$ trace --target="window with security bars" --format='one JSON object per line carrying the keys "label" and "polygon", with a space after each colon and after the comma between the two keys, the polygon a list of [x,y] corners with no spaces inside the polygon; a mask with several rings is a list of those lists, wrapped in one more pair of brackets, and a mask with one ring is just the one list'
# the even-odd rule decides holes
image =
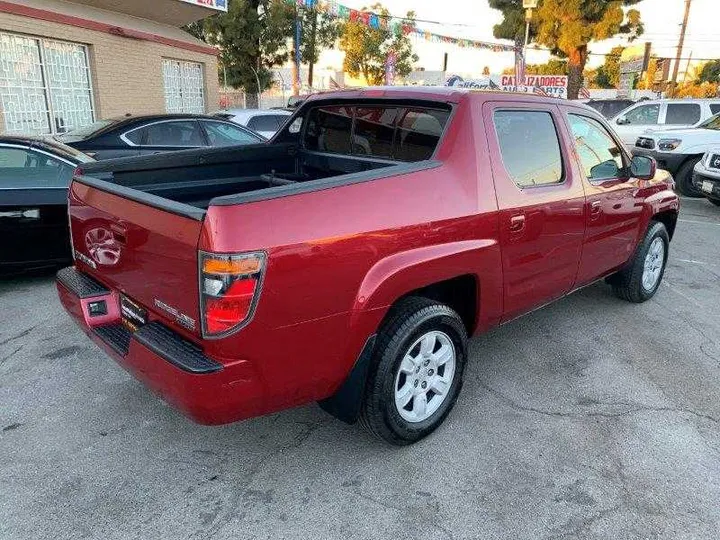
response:
{"label": "window with security bars", "polygon": [[205,112],[204,89],[204,78],[202,64],[191,62],[163,59],[163,72],[165,93],[166,113],[194,113],[201,114]]}
{"label": "window with security bars", "polygon": [[90,124],[95,120],[93,97],[87,47],[81,44],[43,39],[0,32],[0,131],[13,134],[57,134]]}

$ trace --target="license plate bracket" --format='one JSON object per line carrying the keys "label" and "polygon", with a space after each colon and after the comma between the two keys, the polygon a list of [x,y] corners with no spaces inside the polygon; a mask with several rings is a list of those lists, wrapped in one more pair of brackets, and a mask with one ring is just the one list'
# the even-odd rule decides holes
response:
{"label": "license plate bracket", "polygon": [[123,324],[133,332],[137,330],[148,322],[148,311],[136,302],[125,295],[121,293],[120,298],[120,305]]}

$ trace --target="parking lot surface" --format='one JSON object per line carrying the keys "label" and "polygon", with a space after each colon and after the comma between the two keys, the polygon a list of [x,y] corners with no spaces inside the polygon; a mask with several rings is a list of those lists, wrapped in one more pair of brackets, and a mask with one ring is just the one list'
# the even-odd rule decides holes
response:
{"label": "parking lot surface", "polygon": [[410,448],[390,448],[359,430],[331,418],[314,405],[223,427],[197,427],[150,393],[89,342],[59,306],[51,274],[0,281],[0,537],[4,539],[240,539],[462,538],[718,539],[720,531],[720,210],[705,200],[684,200],[664,283],[653,301],[637,306],[615,299],[606,285],[599,283],[472,341],[464,390],[453,413],[436,433]]}

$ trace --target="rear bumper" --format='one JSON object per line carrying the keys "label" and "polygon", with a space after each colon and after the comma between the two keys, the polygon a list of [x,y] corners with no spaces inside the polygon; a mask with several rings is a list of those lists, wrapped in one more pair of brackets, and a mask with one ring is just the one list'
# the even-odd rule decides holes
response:
{"label": "rear bumper", "polygon": [[[70,266],[57,273],[57,289],[61,303],[87,335],[121,366],[163,398],[196,422],[204,424],[221,424],[256,416],[264,412],[261,387],[247,362],[241,361],[222,363],[205,355],[201,349],[158,321],[152,321],[133,333],[121,324],[118,295],[93,279]],[[106,313],[90,316],[90,303],[105,301]]]}

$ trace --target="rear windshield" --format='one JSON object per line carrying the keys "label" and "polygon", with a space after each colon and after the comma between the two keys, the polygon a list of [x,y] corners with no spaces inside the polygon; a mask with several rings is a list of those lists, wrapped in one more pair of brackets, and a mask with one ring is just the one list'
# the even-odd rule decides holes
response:
{"label": "rear windshield", "polygon": [[364,156],[401,161],[420,161],[430,159],[435,151],[450,115],[449,109],[408,106],[370,105],[360,105],[354,106],[339,105],[315,107],[308,114],[303,146],[308,150]]}
{"label": "rear windshield", "polygon": [[71,130],[63,134],[56,136],[56,139],[62,142],[78,142],[89,137],[111,125],[120,121],[116,119],[109,119],[107,120],[101,120],[85,126]]}

